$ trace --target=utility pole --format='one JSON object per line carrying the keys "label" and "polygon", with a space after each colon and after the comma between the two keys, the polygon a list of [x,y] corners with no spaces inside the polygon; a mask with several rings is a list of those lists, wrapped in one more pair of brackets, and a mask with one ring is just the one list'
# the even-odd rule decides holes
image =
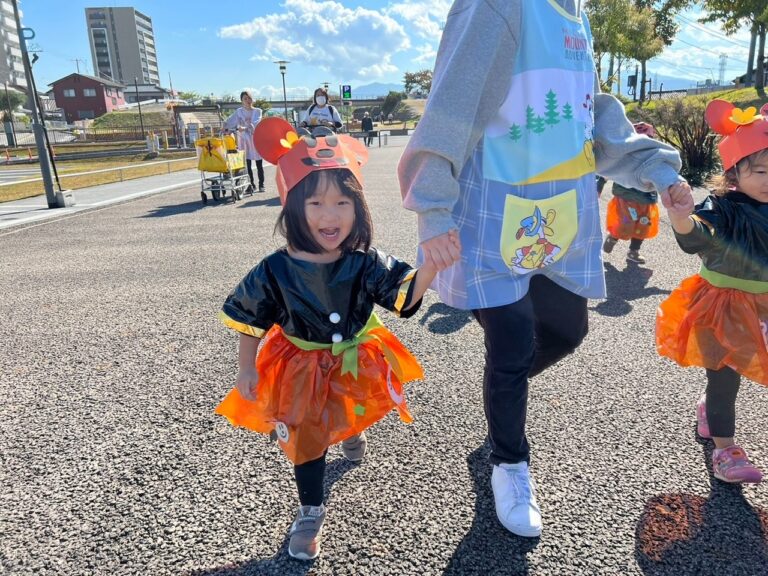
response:
{"label": "utility pole", "polygon": [[79,62],[83,62],[84,65],[86,62],[85,60],[78,58],[74,58],[76,59],[70,59],[70,61],[72,61],[76,63],[76,69],[78,74],[80,74]]}
{"label": "utility pole", "polygon": [[138,81],[137,77],[134,77],[135,86],[135,90],[138,107],[139,116],[142,134],[142,139],[145,138],[145,132],[143,122],[143,118],[142,113],[139,93],[138,88]]}
{"label": "utility pole", "polygon": [[8,90],[8,86],[7,82],[4,82],[5,93],[9,117],[5,121],[9,121],[10,133],[10,139],[8,143],[9,147],[17,145],[17,140],[15,131],[13,113]]}
{"label": "utility pole", "polygon": [[34,30],[27,28],[22,28],[17,0],[11,0],[13,6],[16,26],[19,34],[22,57],[28,88],[32,93],[29,99],[32,115],[32,122],[42,179],[49,208],[65,207],[66,203],[63,193],[58,198],[54,192],[51,173],[50,160],[45,144],[45,136],[40,121],[41,115],[38,109],[37,96],[34,92],[35,83],[27,49],[26,41],[34,38]]}

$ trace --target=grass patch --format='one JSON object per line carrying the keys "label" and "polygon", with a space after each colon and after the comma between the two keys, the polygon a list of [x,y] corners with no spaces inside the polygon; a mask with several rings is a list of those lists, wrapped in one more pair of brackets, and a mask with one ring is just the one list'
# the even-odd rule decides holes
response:
{"label": "grass patch", "polygon": [[[682,100],[695,99],[703,99],[707,102],[717,98],[731,102],[736,106],[743,109],[752,106],[756,107],[759,110],[762,105],[768,102],[768,97],[760,97],[754,87],[750,88],[730,89],[703,94],[686,96]],[[626,105],[626,110],[628,115],[638,110],[649,111],[654,111],[658,100],[651,100],[644,103],[641,108],[637,102],[632,102]]]}
{"label": "grass patch", "polygon": [[140,119],[138,112],[131,111],[127,112],[111,112],[101,116],[93,121],[93,128],[134,128],[140,125],[142,119],[145,126],[162,126],[167,125],[171,130],[173,123],[173,116],[172,112],[143,112]]}
{"label": "grass patch", "polygon": [[[145,154],[127,157],[95,159],[66,162],[58,162],[57,167],[61,184],[64,189],[75,190],[88,187],[144,177],[197,168],[197,160],[194,156],[183,161],[150,165],[155,162],[173,159],[166,156],[149,160],[144,160]],[[21,184],[12,184],[0,187],[0,202],[21,199],[39,195],[44,193],[43,183],[40,181]],[[69,174],[93,170],[107,169],[130,166],[132,168],[79,176],[66,176]],[[54,189],[57,189],[54,181]]]}

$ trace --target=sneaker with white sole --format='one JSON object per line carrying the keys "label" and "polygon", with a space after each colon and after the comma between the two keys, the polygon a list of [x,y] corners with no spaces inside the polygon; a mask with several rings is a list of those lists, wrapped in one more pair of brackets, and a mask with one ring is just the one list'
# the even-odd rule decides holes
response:
{"label": "sneaker with white sole", "polygon": [[343,440],[342,443],[342,453],[346,459],[352,462],[358,462],[362,461],[366,453],[367,447],[367,439],[364,431],[359,434]]}
{"label": "sneaker with white sole", "polygon": [[722,481],[732,483],[760,483],[762,479],[762,471],[753,464],[750,460],[744,449],[737,445],[733,445],[726,448],[714,450],[712,456],[714,477]]}
{"label": "sneaker with white sole", "polygon": [[317,557],[320,552],[320,539],[322,527],[324,521],[326,510],[325,506],[321,504],[320,506],[300,506],[295,519],[290,529],[290,538],[288,550],[290,556],[300,560],[311,560]]}
{"label": "sneaker with white sole", "polygon": [[493,466],[491,481],[494,496],[496,512],[499,520],[506,529],[514,534],[524,537],[537,537],[541,535],[542,529],[541,513],[536,499],[535,484],[531,477],[526,461],[514,464],[501,464]]}

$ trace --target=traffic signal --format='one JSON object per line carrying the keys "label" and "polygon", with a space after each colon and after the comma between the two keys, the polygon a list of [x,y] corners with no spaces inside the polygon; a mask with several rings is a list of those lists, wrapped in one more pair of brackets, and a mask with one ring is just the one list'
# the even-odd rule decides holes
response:
{"label": "traffic signal", "polygon": [[352,97],[351,86],[349,85],[343,85],[342,88],[342,99],[350,100]]}

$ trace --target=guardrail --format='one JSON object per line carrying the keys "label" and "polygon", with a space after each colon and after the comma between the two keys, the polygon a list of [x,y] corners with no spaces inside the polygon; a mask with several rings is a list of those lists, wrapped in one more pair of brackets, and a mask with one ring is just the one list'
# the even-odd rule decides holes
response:
{"label": "guardrail", "polygon": [[[80,176],[87,176],[100,173],[114,172],[117,171],[120,175],[120,182],[124,181],[123,172],[129,170],[149,167],[149,166],[166,164],[168,169],[166,173],[171,174],[171,164],[196,159],[196,155],[185,158],[140,164],[84,172],[74,173],[65,173],[59,174],[59,179]],[[38,182],[43,181],[42,177],[38,178],[22,180],[0,183],[0,188],[15,185]]]}

